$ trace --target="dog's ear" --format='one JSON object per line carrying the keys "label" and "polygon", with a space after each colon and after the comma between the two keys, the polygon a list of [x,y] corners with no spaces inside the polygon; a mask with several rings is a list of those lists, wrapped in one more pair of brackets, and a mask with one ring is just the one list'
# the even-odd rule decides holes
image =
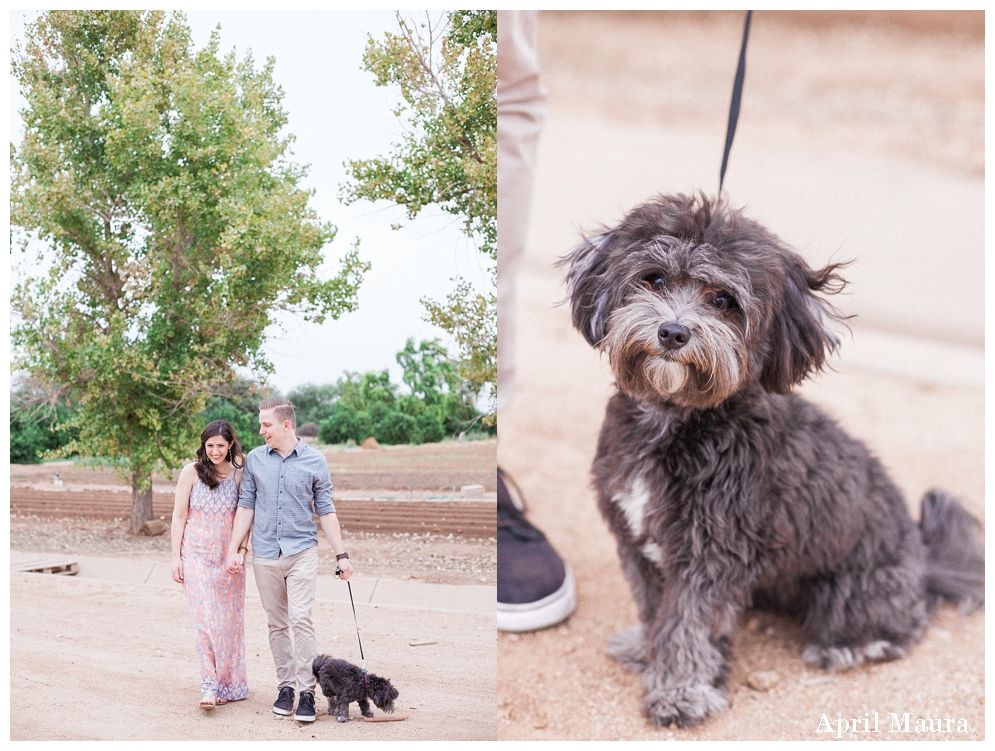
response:
{"label": "dog's ear", "polygon": [[570,253],[559,260],[557,266],[568,266],[567,281],[569,288],[573,324],[591,345],[597,347],[607,332],[607,322],[613,306],[611,281],[608,276],[610,252],[615,241],[615,234],[610,230],[588,237]]}
{"label": "dog's ear", "polygon": [[839,292],[846,282],[835,272],[845,264],[832,264],[815,272],[795,253],[786,253],[787,267],[784,275],[779,309],[774,313],[768,340],[768,349],[760,377],[761,385],[770,392],[787,393],[808,375],[821,369],[828,353],[835,351],[839,345],[839,337],[827,326],[830,321],[840,322],[845,319],[833,307],[816,293],[833,294]]}

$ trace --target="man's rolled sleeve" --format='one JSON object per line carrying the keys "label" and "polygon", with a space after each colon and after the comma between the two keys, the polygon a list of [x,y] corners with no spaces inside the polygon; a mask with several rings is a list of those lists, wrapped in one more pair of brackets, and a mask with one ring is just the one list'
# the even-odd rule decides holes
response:
{"label": "man's rolled sleeve", "polygon": [[256,480],[252,470],[253,463],[251,452],[246,458],[242,474],[241,489],[238,504],[239,507],[255,510],[256,500]]}
{"label": "man's rolled sleeve", "polygon": [[333,495],[333,486],[327,464],[322,456],[322,464],[324,471],[316,471],[313,487],[314,491],[314,507],[316,515],[321,516],[331,513],[335,513],[335,508],[332,501]]}

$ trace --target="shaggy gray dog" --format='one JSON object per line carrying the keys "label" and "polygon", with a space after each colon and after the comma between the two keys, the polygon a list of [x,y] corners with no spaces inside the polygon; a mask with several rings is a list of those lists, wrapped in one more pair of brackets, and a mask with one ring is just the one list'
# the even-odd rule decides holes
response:
{"label": "shaggy gray dog", "polygon": [[338,722],[349,722],[348,704],[357,701],[363,717],[373,717],[370,701],[384,712],[391,714],[394,710],[394,701],[400,694],[388,679],[364,672],[361,668],[344,660],[325,655],[318,655],[314,660],[312,668],[324,695],[328,700],[328,715],[335,715]]}
{"label": "shaggy gray dog", "polygon": [[609,646],[609,654],[642,676],[645,714],[656,725],[690,726],[727,707],[728,642],[744,607],[775,607],[797,615],[806,636],[803,659],[833,671],[900,657],[924,634],[930,610],[942,599],[982,604],[984,562],[973,519],[953,498],[934,490],[923,499],[921,524],[912,521],[901,493],[866,447],[814,406],[791,392],[840,343],[828,324],[842,318],[819,294],[836,293],[844,286],[837,264],[815,271],[762,226],[707,198],[678,195],[658,198],[636,208],[616,227],[587,239],[566,258],[573,322],[590,344],[608,354],[619,392],[609,402],[592,470],[599,508],[616,538],[623,570],[635,599],[642,625],[618,633]]}

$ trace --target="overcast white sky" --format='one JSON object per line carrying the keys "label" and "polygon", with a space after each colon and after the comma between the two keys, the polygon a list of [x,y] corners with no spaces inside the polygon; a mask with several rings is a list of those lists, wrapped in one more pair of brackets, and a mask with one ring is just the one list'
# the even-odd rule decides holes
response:
{"label": "overcast white sky", "polygon": [[[378,38],[397,27],[394,14],[388,11],[187,11],[196,47],[204,47],[217,23],[221,24],[221,51],[235,49],[240,60],[251,49],[258,69],[269,55],[276,59],[274,77],[285,93],[283,105],[289,116],[288,131],[296,136],[293,160],[311,166],[306,186],[315,190],[311,204],[321,218],[338,227],[336,240],[326,248],[328,276],[337,268],[337,260],[358,236],[361,240],[361,256],[373,264],[360,290],[358,311],[317,327],[290,316],[268,332],[266,351],[276,370],[268,381],[285,393],[301,383],[333,383],[345,370],[362,371],[389,367],[396,383],[401,378],[394,356],[408,338],[440,338],[455,351],[445,334],[423,320],[422,296],[441,300],[455,286],[451,279],[461,274],[483,290],[487,283],[486,266],[470,241],[461,234],[458,219],[437,211],[426,212],[413,222],[406,222],[403,210],[384,204],[357,203],[347,207],[338,203],[339,186],[346,180],[345,160],[385,155],[403,136],[402,127],[391,112],[393,92],[374,86],[372,76],[360,68],[368,33]],[[20,109],[24,103],[11,80],[10,141],[20,141]],[[36,16],[37,11],[12,11],[11,42],[23,35],[24,22]],[[404,229],[391,231],[391,222],[405,221]]]}

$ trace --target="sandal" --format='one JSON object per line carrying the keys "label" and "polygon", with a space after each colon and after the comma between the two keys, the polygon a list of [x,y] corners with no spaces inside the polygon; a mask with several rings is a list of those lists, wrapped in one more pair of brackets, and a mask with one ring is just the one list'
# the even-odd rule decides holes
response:
{"label": "sandal", "polygon": [[225,700],[218,701],[215,695],[209,694],[204,694],[198,706],[202,709],[209,710],[214,709],[219,703],[223,703]]}

